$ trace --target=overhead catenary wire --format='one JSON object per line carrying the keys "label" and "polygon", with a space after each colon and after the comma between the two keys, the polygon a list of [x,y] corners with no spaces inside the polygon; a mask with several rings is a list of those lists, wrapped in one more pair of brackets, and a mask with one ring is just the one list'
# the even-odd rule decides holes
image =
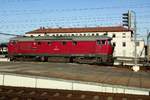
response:
{"label": "overhead catenary wire", "polygon": [[86,11],[88,12],[91,11],[101,10],[112,9],[110,10],[115,9],[125,9],[126,7],[132,9],[137,9],[141,10],[143,8],[148,8],[150,7],[150,3],[146,3],[148,4],[140,5],[129,5],[124,7],[120,6],[110,6],[102,7],[88,8],[79,8],[65,9],[47,9],[35,10],[31,9],[21,10],[7,10],[3,9],[5,10],[0,10],[0,12],[1,16],[5,17],[9,15],[17,15],[15,16],[19,15],[23,15],[38,14],[45,14],[43,13],[48,14],[46,13],[50,14],[53,14],[58,12],[59,13],[67,12],[67,13],[71,12],[75,12],[79,11],[77,12]]}
{"label": "overhead catenary wire", "polygon": [[31,9],[21,10],[0,10],[0,13],[13,13],[11,12],[16,13],[28,13],[26,12],[31,13],[38,13],[41,12],[39,13],[43,12],[41,13],[53,12],[51,13],[58,12],[70,12],[74,11],[72,12],[77,11],[83,11],[96,10],[111,9],[116,9],[131,8],[135,8],[133,9],[137,8],[141,8],[139,9],[145,8],[149,8],[150,7],[150,3],[146,3],[148,4],[136,5],[127,5],[123,7],[121,6],[109,6],[101,7],[97,7],[89,8],[91,7],[85,8],[79,8],[65,9],[47,9],[35,10]]}
{"label": "overhead catenary wire", "polygon": [[[32,18],[28,17],[28,19],[15,19],[14,21],[13,19],[7,19],[7,17],[10,17],[8,15],[11,15],[11,16],[17,16],[17,15],[21,15],[21,16],[30,14],[33,14],[34,15],[35,14],[41,15],[41,14],[70,13],[71,12],[83,12],[84,11],[85,13],[82,14],[88,13],[87,12],[92,11],[94,12],[94,11],[106,10],[109,9],[109,10],[116,10],[117,9],[133,8],[133,9],[138,9],[138,12],[142,12],[142,14],[141,15],[139,14],[140,16],[137,16],[137,18],[139,18],[139,20],[141,20],[141,18],[146,18],[148,20],[150,15],[148,15],[149,13],[148,12],[145,12],[143,11],[143,8],[149,8],[150,7],[150,3],[146,3],[141,5],[140,4],[136,4],[135,3],[131,5],[127,5],[123,7],[120,5],[120,6],[105,6],[106,7],[70,8],[70,9],[41,9],[41,10],[37,10],[35,9],[34,11],[33,9],[26,9],[26,10],[6,10],[5,8],[4,10],[0,10],[0,28],[2,28],[2,29],[8,29],[8,30],[14,29],[12,31],[15,30],[16,31],[18,30],[18,33],[20,30],[25,31],[26,29],[29,29],[31,27],[31,28],[40,27],[40,26],[49,26],[49,27],[64,26],[64,27],[67,27],[67,26],[78,27],[79,26],[106,26],[106,25],[109,25],[110,26],[116,24],[116,25],[121,25],[121,18],[120,17],[118,17],[118,15],[121,16],[121,13],[113,13],[111,16],[108,12],[108,15],[106,14],[106,16],[110,15],[110,17],[108,18],[106,17],[101,18],[101,17],[90,17],[87,15],[82,17],[82,16],[75,16],[76,17],[72,16],[66,17],[66,16],[62,17],[61,16],[57,18],[55,18],[55,16],[52,19],[50,17],[47,16],[47,17],[44,18],[43,17],[36,17],[35,19],[33,16]],[[150,22],[148,21],[147,22],[139,21],[139,23],[149,25]],[[105,16],[104,14],[101,14],[101,15],[96,15],[96,16]],[[24,2],[24,0],[18,0],[19,2]],[[10,2],[14,1],[14,0],[12,0],[12,1],[10,0]],[[22,28],[25,28],[24,30]],[[17,0],[15,0],[17,2]],[[86,16],[88,16],[87,18]],[[8,24],[7,26],[6,24]],[[29,0],[28,1],[29,2]]]}
{"label": "overhead catenary wire", "polygon": [[[99,20],[104,21],[109,20],[113,21],[111,20],[121,20],[121,17],[91,17],[84,16],[80,17],[66,17],[52,18],[48,19],[50,18],[35,19],[31,18],[33,19],[23,19],[19,20],[21,19],[11,20],[2,20],[4,19],[0,20],[1,23],[18,23],[22,22],[26,23],[35,22],[53,22],[58,21],[56,22],[61,21],[74,21],[79,20],[77,21],[82,20],[82,21],[85,20]],[[140,17],[139,21],[140,20],[142,19],[140,18],[144,18],[148,19],[150,17],[148,16],[138,16],[139,19]]]}

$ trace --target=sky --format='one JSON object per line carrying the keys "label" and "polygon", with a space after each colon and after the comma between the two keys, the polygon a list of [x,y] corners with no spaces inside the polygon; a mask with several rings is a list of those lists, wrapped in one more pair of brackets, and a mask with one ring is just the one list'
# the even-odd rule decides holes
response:
{"label": "sky", "polygon": [[[129,10],[136,12],[137,24],[137,31],[138,37],[142,38],[146,38],[148,28],[150,31],[150,0],[0,0],[0,32],[12,34],[24,35],[25,33],[26,32],[31,31],[40,27],[85,27],[106,26],[118,26],[122,25],[122,14],[127,12]],[[0,42],[3,42],[8,41],[11,36],[1,35],[0,36]]]}

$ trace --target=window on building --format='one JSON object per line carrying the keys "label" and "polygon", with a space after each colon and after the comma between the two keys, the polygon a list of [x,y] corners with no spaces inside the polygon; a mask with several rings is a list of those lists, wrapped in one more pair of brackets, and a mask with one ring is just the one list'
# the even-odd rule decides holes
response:
{"label": "window on building", "polygon": [[37,35],[40,36],[42,35]]}
{"label": "window on building", "polygon": [[116,44],[114,41],[112,44],[115,48]]}
{"label": "window on building", "polygon": [[113,34],[112,37],[115,38],[116,36],[116,34]]}
{"label": "window on building", "polygon": [[123,42],[122,45],[124,48],[126,46],[126,42]]}
{"label": "window on building", "polygon": [[74,34],[71,35],[74,36]]}
{"label": "window on building", "polygon": [[109,34],[107,32],[103,34],[107,36]]}
{"label": "window on building", "polygon": [[64,41],[63,40],[62,45],[66,45],[66,41]]}
{"label": "window on building", "polygon": [[97,36],[99,36],[98,32],[96,35]]}
{"label": "window on building", "polygon": [[126,35],[126,33],[123,33],[123,35]]}
{"label": "window on building", "polygon": [[126,33],[123,33],[123,34],[122,38],[126,38]]}
{"label": "window on building", "polygon": [[139,46],[140,44],[138,40],[136,43],[136,46]]}
{"label": "window on building", "polygon": [[86,36],[86,34],[83,35]]}
{"label": "window on building", "polygon": [[44,35],[46,36],[47,34],[45,31]]}
{"label": "window on building", "polygon": [[126,36],[122,36],[122,38],[126,38]]}
{"label": "window on building", "polygon": [[71,43],[75,46],[78,44],[76,43],[78,42],[74,41]]}
{"label": "window on building", "polygon": [[91,35],[94,36],[94,34]]}
{"label": "window on building", "polygon": [[131,38],[134,36],[133,31],[131,34]]}

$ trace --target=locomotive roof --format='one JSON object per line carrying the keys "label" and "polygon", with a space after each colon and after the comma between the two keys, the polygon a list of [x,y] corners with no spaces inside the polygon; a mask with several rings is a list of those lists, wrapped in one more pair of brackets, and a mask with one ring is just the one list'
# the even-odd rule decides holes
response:
{"label": "locomotive roof", "polygon": [[111,38],[105,35],[100,35],[102,36],[44,36],[30,37],[32,36],[28,37],[30,36],[24,37],[16,37],[9,40],[23,41],[33,41],[48,40],[71,40],[78,41],[82,40],[80,41],[85,40],[102,40],[103,38],[103,40],[107,39],[111,39]]}

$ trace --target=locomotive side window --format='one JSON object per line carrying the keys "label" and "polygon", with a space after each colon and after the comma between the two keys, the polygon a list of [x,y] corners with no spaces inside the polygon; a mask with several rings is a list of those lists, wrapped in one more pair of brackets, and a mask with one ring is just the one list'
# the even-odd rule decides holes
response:
{"label": "locomotive side window", "polygon": [[51,45],[51,42],[46,43],[49,45]]}
{"label": "locomotive side window", "polygon": [[109,45],[111,45],[111,41],[109,40],[107,41]]}
{"label": "locomotive side window", "polygon": [[64,41],[63,40],[62,45],[66,45],[66,41]]}
{"label": "locomotive side window", "polygon": [[39,45],[41,45],[41,42],[36,43]]}
{"label": "locomotive side window", "polygon": [[16,43],[16,41],[13,41],[12,44],[15,45]]}
{"label": "locomotive side window", "polygon": [[10,44],[14,45],[18,42],[14,40],[10,42],[12,43]]}
{"label": "locomotive side window", "polygon": [[102,45],[105,45],[105,42],[107,41],[103,40],[101,41]]}
{"label": "locomotive side window", "polygon": [[75,46],[78,44],[76,43],[78,42],[74,41],[71,43]]}
{"label": "locomotive side window", "polygon": [[97,44],[100,45],[101,44],[100,40],[97,40]]}

